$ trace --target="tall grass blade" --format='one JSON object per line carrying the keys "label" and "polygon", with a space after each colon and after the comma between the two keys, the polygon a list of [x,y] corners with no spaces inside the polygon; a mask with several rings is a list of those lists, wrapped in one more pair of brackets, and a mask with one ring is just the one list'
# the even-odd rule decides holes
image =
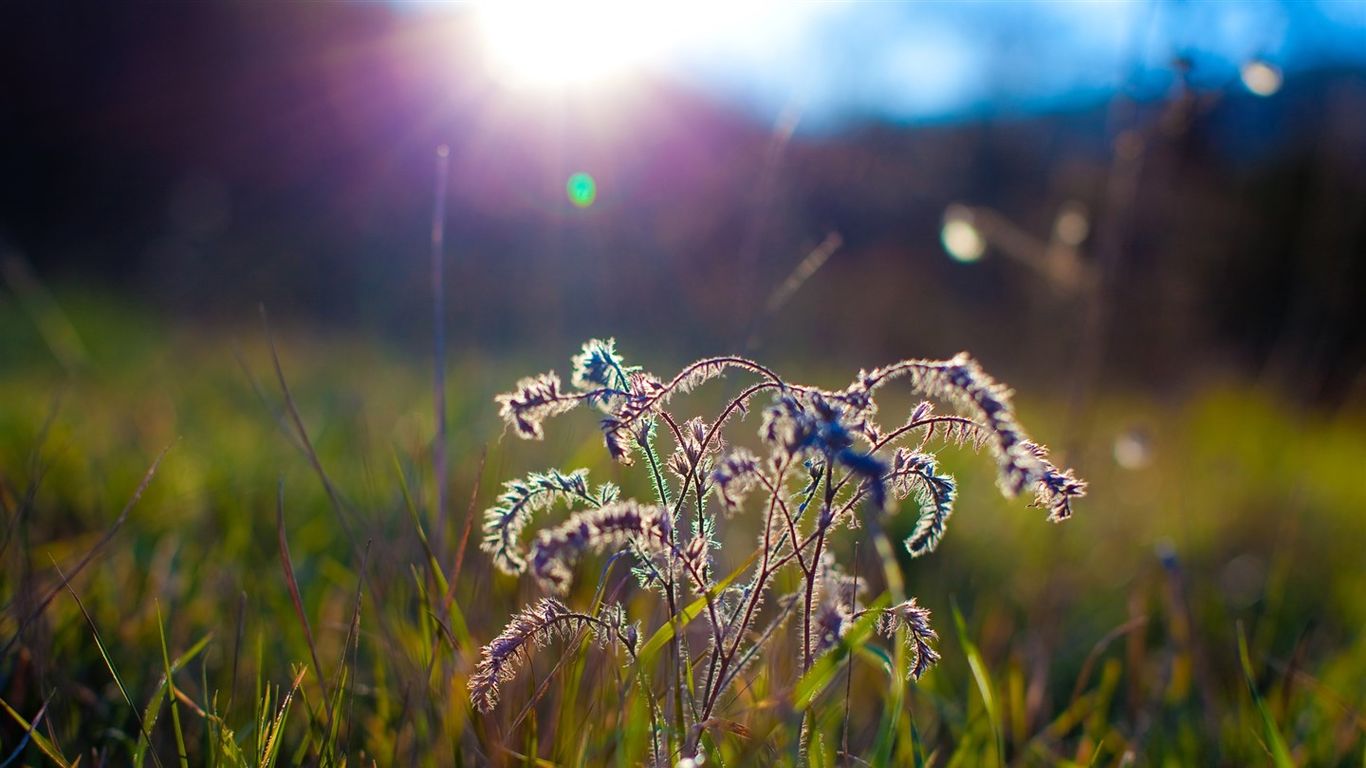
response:
{"label": "tall grass blade", "polygon": [[303,604],[288,547],[284,517],[284,491],[283,478],[280,478],[277,490],[277,537],[279,553],[285,580],[297,618],[303,630],[315,672],[318,677],[320,686],[324,686],[324,695],[326,698],[325,679],[312,632]]}
{"label": "tall grass blade", "polygon": [[297,672],[290,689],[284,698],[274,719],[268,722],[264,718],[269,716],[270,698],[268,694],[262,709],[261,733],[263,737],[259,768],[271,768],[276,762],[281,744],[281,737],[293,697],[298,690],[306,674],[306,667],[301,667]]}
{"label": "tall grass blade", "polygon": [[1243,627],[1240,621],[1237,628],[1239,659],[1249,692],[1259,712],[1264,727],[1267,750],[1276,768],[1293,768],[1295,765],[1288,748],[1269,710],[1257,691],[1254,673]]}
{"label": "tall grass blade", "polygon": [[476,514],[476,508],[487,459],[487,445],[481,448],[470,497],[466,511],[466,517],[461,536],[457,549],[449,583],[443,602],[443,611],[453,603],[455,596],[455,588],[460,582],[460,577],[463,571],[464,559]]}
{"label": "tall grass blade", "polygon": [[[144,711],[143,720],[147,734],[154,729],[160,713],[160,705],[166,693],[170,677],[164,676],[159,683],[156,691]],[[205,649],[214,636],[210,633],[204,636],[189,649],[171,662],[169,666],[172,672],[177,671],[196,657]],[[133,756],[133,765],[138,766],[142,765],[150,745],[147,738],[140,735]]]}
{"label": "tall grass blade", "polygon": [[[760,557],[761,551],[756,551],[731,573],[712,587],[702,596],[696,599],[679,611],[677,624],[679,628],[684,628],[704,612],[709,601],[713,600],[751,566]],[[637,655],[638,663],[647,668],[656,655],[675,635],[675,622],[665,622],[642,646]]]}
{"label": "tall grass blade", "polygon": [[269,346],[273,366],[285,405],[285,409],[296,432],[296,435],[305,455],[320,481],[337,517],[338,522],[356,554],[359,555],[359,545],[347,519],[346,508],[334,484],[322,465],[321,460],[309,436],[286,379],[264,305],[260,305],[259,310]]}
{"label": "tall grass blade", "polygon": [[130,512],[140,499],[150,484],[170,446],[167,446],[157,455],[116,520],[94,545],[77,563],[68,575],[64,575],[58,570],[62,583],[52,588],[35,604],[33,608],[20,623],[20,628],[0,651],[0,656],[7,655],[9,651],[23,634],[23,627],[39,617],[55,597],[63,588],[67,588],[67,582],[80,574],[83,570],[108,544],[126,521]]}
{"label": "tall grass blade", "polygon": [[[350,726],[354,718],[354,686],[356,658],[358,654],[360,639],[360,626],[364,579],[369,560],[372,542],[367,541],[359,573],[348,630],[338,662],[338,669],[333,687],[335,702],[328,710],[332,715],[332,730],[334,738],[339,726],[339,715],[344,692],[352,707],[346,719],[348,724],[348,736],[354,733]],[[351,656],[351,666],[348,671],[347,655]]]}
{"label": "tall grass blade", "polygon": [[172,725],[177,747],[177,752],[181,768],[189,768],[188,757],[176,696],[174,695],[175,687],[173,676],[173,670],[167,646],[162,615],[158,603],[156,610],[161,653],[167,690],[171,692],[169,705],[172,719]]}
{"label": "tall grass blade", "polygon": [[51,743],[36,730],[42,720],[53,697],[55,691],[47,696],[39,710],[34,716],[31,722],[26,721],[1,698],[0,703],[10,715],[24,730],[24,735],[9,757],[0,764],[0,768],[7,768],[22,755],[29,742],[33,741],[41,751],[60,766],[66,767],[67,763]]}
{"label": "tall grass blade", "polygon": [[236,698],[240,657],[245,628],[247,594],[243,591],[239,593],[238,609],[232,654],[231,675],[228,700],[224,713],[231,715]]}
{"label": "tall grass blade", "polygon": [[1004,765],[1003,728],[988,669],[980,652],[969,636],[963,616],[956,603],[952,604],[952,612],[959,639],[979,693],[982,699],[995,743],[997,765]]}
{"label": "tall grass blade", "polygon": [[[884,592],[868,606],[868,612],[853,623],[835,647],[816,661],[806,673],[799,678],[793,690],[791,704],[796,711],[804,711],[814,704],[815,699],[833,680],[844,661],[850,654],[858,651],[871,636],[881,609],[890,604],[890,593]],[[892,685],[902,685],[904,681],[893,679]]]}
{"label": "tall grass blade", "polygon": [[[903,627],[897,630],[893,642],[892,676],[889,686],[889,702],[882,712],[876,741],[873,750],[873,765],[882,766],[889,764],[896,735],[896,728],[901,716],[906,688],[903,681],[907,678],[909,665],[904,637],[907,630]],[[886,594],[892,603],[899,604],[906,598],[904,580],[892,545],[876,514],[867,515],[867,525],[887,587]]]}
{"label": "tall grass blade", "polygon": [[[147,727],[137,714],[137,710],[123,682],[101,637],[94,620],[60,568],[54,561],[53,566],[57,571],[63,586],[68,590],[90,629],[98,650],[105,665],[128,707],[132,710],[137,721],[140,733],[143,738],[150,739]],[[153,761],[159,768],[163,768],[162,763],[156,753],[152,752]]]}

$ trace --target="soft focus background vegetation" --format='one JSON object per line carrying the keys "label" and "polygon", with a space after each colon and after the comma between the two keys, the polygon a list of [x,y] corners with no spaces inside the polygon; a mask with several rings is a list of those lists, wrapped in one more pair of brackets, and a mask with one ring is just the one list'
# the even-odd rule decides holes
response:
{"label": "soft focus background vegetation", "polygon": [[[648,761],[648,711],[616,655],[560,642],[538,656],[489,717],[471,712],[464,687],[480,648],[539,590],[497,573],[463,532],[507,480],[537,469],[583,467],[648,499],[643,476],[611,464],[589,413],[558,418],[541,444],[504,436],[491,398],[525,374],[560,370],[587,336],[614,336],[627,358],[663,375],[701,355],[745,351],[796,381],[842,387],[860,367],[971,350],[992,374],[1013,385],[1024,425],[1091,483],[1074,519],[1059,527],[996,492],[989,460],[955,448],[942,455],[962,487],[947,539],[932,557],[901,563],[909,590],[933,611],[944,663],[907,689],[892,765],[1366,765],[1366,261],[1366,91],[1359,5],[1123,3],[1066,14],[1040,3],[849,7],[811,22],[742,26],[728,46],[783,40],[789,48],[735,59],[739,81],[718,82],[716,68],[650,70],[612,91],[527,92],[504,86],[485,69],[471,12],[402,4],[6,6],[0,24],[5,71],[22,73],[0,119],[0,702],[0,764],[174,765],[182,748],[192,764],[306,764],[633,765]],[[794,649],[786,639],[754,667],[754,684],[723,709],[710,759],[732,766],[795,760]],[[442,537],[435,537],[428,247],[433,148],[452,147],[447,223],[449,509]],[[817,702],[820,763],[859,766],[873,755],[890,685],[876,650],[857,653]],[[589,558],[568,604],[584,609],[626,570]],[[953,260],[947,212],[964,212],[985,249],[979,262]],[[302,444],[272,363],[271,338],[325,481]],[[735,567],[754,549],[744,520],[729,527],[721,563]],[[578,170],[598,178],[594,205],[571,206],[563,185]],[[1275,67],[1277,91],[1262,97],[1244,83],[1249,63]],[[705,414],[737,376],[695,393],[681,410]],[[281,559],[282,529],[314,646],[309,646]],[[740,65],[799,60],[797,84]],[[121,526],[116,521],[161,451],[163,461]],[[657,627],[659,607],[635,598],[631,615]],[[864,576],[880,572],[865,540],[857,558]],[[870,72],[868,89],[845,98],[847,78]],[[175,709],[162,683],[174,664]],[[850,563],[855,533],[835,544]]]}

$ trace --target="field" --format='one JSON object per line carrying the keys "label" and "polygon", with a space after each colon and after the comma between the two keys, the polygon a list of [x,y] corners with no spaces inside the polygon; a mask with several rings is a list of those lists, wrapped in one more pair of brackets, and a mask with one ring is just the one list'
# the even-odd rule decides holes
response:
{"label": "field", "polygon": [[[472,708],[467,687],[483,646],[542,591],[532,580],[500,574],[478,546],[480,518],[505,481],[554,466],[621,483],[624,496],[651,498],[646,476],[611,462],[591,414],[560,415],[543,442],[520,441],[504,430],[492,398],[525,375],[566,367],[571,353],[493,357],[454,350],[448,370],[451,481],[448,521],[433,514],[431,360],[385,341],[287,326],[182,327],[93,293],[60,293],[63,312],[0,301],[0,502],[4,514],[0,764],[119,765],[629,765],[676,761],[687,734],[651,728],[668,680],[663,656],[644,665],[579,633],[538,650],[487,715]],[[822,679],[800,675],[798,639],[780,632],[708,724],[701,744],[708,765],[795,764],[805,708],[810,711],[812,765],[1366,765],[1366,482],[1366,413],[1299,410],[1245,381],[1205,381],[1167,399],[1107,389],[1075,436],[1064,435],[1065,406],[1059,393],[1018,386],[1019,414],[1045,444],[1078,441],[1070,456],[1090,485],[1072,520],[1051,526],[1042,511],[996,493],[989,459],[966,448],[945,448],[941,461],[959,480],[958,506],[942,546],[931,556],[892,564],[932,616],[942,662],[914,683],[900,677],[905,661],[884,639],[853,631],[827,656]],[[566,605],[586,611],[610,588],[648,639],[665,622],[662,602],[635,586],[622,562],[599,555],[580,560]],[[831,546],[869,582],[870,602],[887,586],[865,527],[832,538]],[[727,522],[716,564],[723,575],[752,555],[759,521],[740,517]],[[744,379],[735,372],[675,404],[681,412],[709,412]],[[795,379],[839,387],[853,372],[813,368],[809,361],[764,361]],[[665,372],[690,362],[621,342],[622,352]],[[914,512],[888,520],[894,542],[911,532]],[[900,415],[915,402],[893,397],[882,409]],[[287,398],[271,360],[274,335]],[[759,430],[757,408],[736,433]]]}

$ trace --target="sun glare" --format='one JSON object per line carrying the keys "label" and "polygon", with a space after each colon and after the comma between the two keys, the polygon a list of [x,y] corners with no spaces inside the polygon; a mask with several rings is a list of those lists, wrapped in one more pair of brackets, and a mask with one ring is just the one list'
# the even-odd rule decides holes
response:
{"label": "sun glare", "polygon": [[475,8],[494,77],[512,87],[559,88],[598,85],[627,76],[653,61],[674,40],[678,32],[670,17],[670,5],[602,0],[583,2],[483,2]]}

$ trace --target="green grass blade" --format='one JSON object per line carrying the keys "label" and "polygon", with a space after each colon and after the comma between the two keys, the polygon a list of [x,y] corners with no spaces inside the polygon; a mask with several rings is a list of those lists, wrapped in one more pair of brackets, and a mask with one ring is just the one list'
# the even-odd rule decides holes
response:
{"label": "green grass blade", "polygon": [[[139,735],[133,758],[133,766],[143,766],[149,746],[149,735],[159,717],[160,705],[167,690],[168,678],[163,678],[152,698],[145,709],[142,720],[144,728]],[[194,644],[191,648],[171,662],[171,672],[177,671],[200,654],[214,637],[210,632]]]}
{"label": "green grass blade", "polygon": [[166,689],[169,695],[173,729],[177,746],[179,761],[183,768],[189,768],[188,757],[179,712],[179,708],[174,693],[173,671],[167,645],[162,616],[158,603],[156,608],[162,660],[166,682]]}
{"label": "green grass blade", "polygon": [[1238,643],[1239,657],[1249,692],[1260,714],[1264,727],[1268,752],[1277,768],[1291,768],[1295,765],[1288,748],[1271,714],[1256,689],[1255,678],[1244,631],[1241,622],[1238,627]]}
{"label": "green grass blade", "polygon": [[709,601],[713,600],[754,563],[761,553],[757,550],[726,577],[717,583],[702,596],[696,599],[680,611],[677,622],[666,622],[643,644],[637,655],[640,664],[647,667],[657,653],[674,637],[676,623],[680,628],[685,627],[704,612]]}
{"label": "green grass blade", "polygon": [[38,747],[40,751],[61,768],[70,768],[71,763],[64,758],[51,742],[38,732],[36,725],[41,714],[31,723],[24,718],[5,701],[0,698],[0,705],[16,722],[27,734]]}
{"label": "green grass blade", "polygon": [[[271,768],[276,762],[281,745],[281,735],[287,718],[294,695],[298,691],[307,672],[307,667],[301,667],[296,674],[290,690],[285,696],[280,704],[278,712],[273,720],[267,723],[263,720],[262,736],[264,736],[263,745],[259,768]],[[263,710],[263,716],[269,716],[268,700]]]}
{"label": "green grass blade", "polygon": [[924,743],[918,728],[913,718],[911,724],[910,733],[913,743],[913,761],[914,768],[925,768],[927,763],[923,747]]}
{"label": "green grass blade", "polygon": [[436,583],[436,595],[444,595],[449,588],[448,580],[440,565],[421,520],[420,515],[411,495],[410,488],[399,457],[396,452],[394,457],[395,472],[397,476],[405,508],[408,512],[412,524],[427,559],[430,572]]}
{"label": "green grass blade", "polygon": [[865,643],[855,649],[855,653],[886,674],[890,680],[895,679],[894,660],[891,653],[879,646]]}
{"label": "green grass blade", "polygon": [[[887,704],[883,710],[871,761],[874,766],[890,765],[898,725],[904,705],[906,687],[903,681],[908,677],[909,664],[905,638],[905,628],[898,628],[893,641],[893,673]],[[892,604],[899,604],[906,599],[904,581],[896,555],[896,551],[881,525],[877,514],[867,516],[866,522],[887,586],[887,593]]]}
{"label": "green grass blade", "polygon": [[[90,629],[97,648],[105,665],[128,707],[133,710],[135,717],[138,712],[118,672],[94,622],[93,618],[68,580],[66,576],[54,561],[53,565],[67,590],[72,597]],[[139,720],[138,725],[142,736],[147,737],[148,733],[144,723]],[[154,762],[159,768],[163,768],[159,758],[154,751],[152,754]]]}
{"label": "green grass blade", "polygon": [[328,729],[320,747],[320,752],[324,758],[323,763],[336,763],[338,750],[342,706],[345,692],[349,682],[347,666],[343,663],[335,680],[331,700],[327,703],[328,711],[334,713],[328,724]]}
{"label": "green grass blade", "polygon": [[959,639],[979,693],[983,702],[996,746],[997,763],[1004,766],[1004,751],[1002,725],[988,669],[980,652],[968,635],[965,621],[955,601],[952,607],[953,616]]}
{"label": "green grass blade", "polygon": [[[868,606],[868,612],[853,623],[844,636],[840,638],[838,645],[813,663],[810,669],[798,680],[792,695],[792,706],[798,711],[805,711],[814,701],[818,694],[826,688],[835,677],[846,657],[861,647],[871,635],[880,610],[890,603],[890,595],[885,592]],[[898,680],[892,684],[900,684]]]}

